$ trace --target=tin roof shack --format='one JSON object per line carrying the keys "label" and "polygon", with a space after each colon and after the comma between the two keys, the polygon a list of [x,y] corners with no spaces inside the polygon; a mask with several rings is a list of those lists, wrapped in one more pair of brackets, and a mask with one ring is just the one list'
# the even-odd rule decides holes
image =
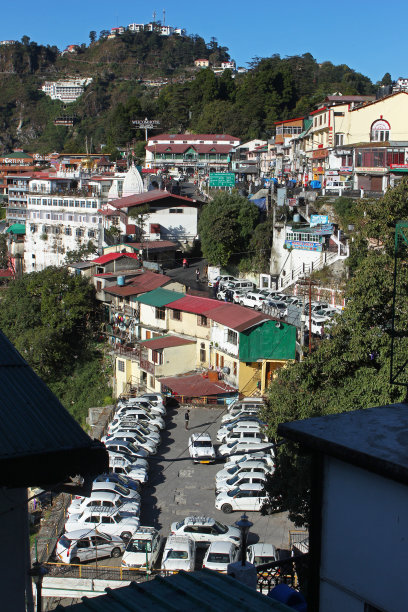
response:
{"label": "tin roof shack", "polygon": [[[0,380],[2,391],[2,400],[0,404],[0,435],[1,439],[0,454],[0,537],[2,554],[0,558],[0,584],[2,596],[2,609],[15,611],[26,610],[26,601],[32,601],[31,579],[28,575],[30,563],[27,492],[27,487],[40,487],[45,490],[62,491],[88,495],[92,481],[99,473],[109,470],[108,455],[103,444],[90,438],[75,421],[45,384],[33,371],[5,336],[0,331]],[[74,487],[71,479],[80,475],[84,480],[84,485]]]}
{"label": "tin roof shack", "polygon": [[321,612],[344,612],[388,610],[386,612],[399,612],[408,602],[408,586],[405,569],[407,556],[406,536],[408,529],[408,412],[406,403],[384,406],[281,424],[277,430],[280,435],[299,444],[301,451],[312,452],[312,474],[310,544],[309,608]]}

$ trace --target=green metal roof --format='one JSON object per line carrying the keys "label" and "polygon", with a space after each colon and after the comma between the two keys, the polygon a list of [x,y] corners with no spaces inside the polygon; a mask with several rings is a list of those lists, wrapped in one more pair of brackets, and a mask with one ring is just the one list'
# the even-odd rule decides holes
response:
{"label": "green metal roof", "polygon": [[304,126],[303,124],[304,129],[297,137],[297,138],[301,138],[305,135],[312,125],[313,121],[312,119],[305,119],[304,122]]}
{"label": "green metal roof", "polygon": [[[199,612],[203,611],[210,612],[264,612],[268,611],[283,612],[289,612],[293,609],[250,588],[232,577],[207,569],[194,572],[182,572],[166,577],[158,575],[152,580],[144,582],[132,582],[129,586],[112,589],[107,587],[105,595],[90,598],[82,597],[82,603],[71,605],[68,609],[73,612],[85,612],[89,610],[96,612],[162,612],[166,611],[183,612]],[[67,607],[59,606],[55,610],[66,611]]]}
{"label": "green metal roof", "polygon": [[9,158],[10,159],[18,159],[33,158],[33,156],[31,154],[23,152],[19,151],[21,152],[15,152],[3,155],[2,158],[5,159]]}
{"label": "green metal roof", "polygon": [[295,359],[296,349],[296,327],[285,323],[280,323],[276,321],[267,321],[255,327],[240,333],[239,348],[239,355],[240,361],[249,362],[254,362],[260,359],[280,360]]}
{"label": "green metal roof", "polygon": [[16,223],[7,228],[6,233],[10,233],[22,235],[26,233],[26,227],[24,224]]}
{"label": "green metal roof", "polygon": [[153,306],[158,307],[162,307],[186,296],[184,293],[178,292],[173,291],[161,288],[151,291],[137,297],[131,298],[131,301]]}

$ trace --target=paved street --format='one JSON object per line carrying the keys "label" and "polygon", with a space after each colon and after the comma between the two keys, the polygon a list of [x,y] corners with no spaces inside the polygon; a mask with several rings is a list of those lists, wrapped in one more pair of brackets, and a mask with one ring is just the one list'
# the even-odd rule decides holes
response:
{"label": "paved street", "polygon": [[[197,407],[190,410],[190,431],[185,431],[184,418],[185,408],[168,409],[167,426],[162,435],[162,443],[158,454],[150,459],[150,480],[143,490],[141,524],[155,526],[165,537],[169,533],[171,523],[190,515],[205,515],[213,517],[226,524],[232,524],[239,519],[241,513],[237,512],[227,515],[214,507],[215,492],[214,488],[216,472],[223,466],[223,461],[212,465],[194,464],[190,458],[187,447],[189,435],[194,432],[208,431],[214,441],[224,409],[220,408],[205,408]],[[254,525],[251,531],[259,536],[260,541],[270,542],[279,548],[288,548],[288,531],[294,527],[283,513],[269,516],[261,516],[259,512],[247,513]]]}

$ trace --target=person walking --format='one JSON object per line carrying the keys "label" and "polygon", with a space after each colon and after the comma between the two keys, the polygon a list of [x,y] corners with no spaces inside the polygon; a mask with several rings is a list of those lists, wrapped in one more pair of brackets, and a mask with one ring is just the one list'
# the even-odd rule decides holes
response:
{"label": "person walking", "polygon": [[196,282],[198,283],[200,280],[200,271],[198,267],[197,266],[196,273]]}
{"label": "person walking", "polygon": [[189,426],[190,412],[188,408],[187,411],[185,413],[185,429],[188,430],[189,428]]}

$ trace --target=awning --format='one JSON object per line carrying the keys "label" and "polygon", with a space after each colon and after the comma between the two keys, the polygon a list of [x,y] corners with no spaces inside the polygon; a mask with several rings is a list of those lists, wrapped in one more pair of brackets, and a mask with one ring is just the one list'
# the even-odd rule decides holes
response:
{"label": "awning", "polygon": [[26,227],[24,224],[16,223],[7,228],[6,233],[11,233],[20,235],[24,235],[26,232]]}

